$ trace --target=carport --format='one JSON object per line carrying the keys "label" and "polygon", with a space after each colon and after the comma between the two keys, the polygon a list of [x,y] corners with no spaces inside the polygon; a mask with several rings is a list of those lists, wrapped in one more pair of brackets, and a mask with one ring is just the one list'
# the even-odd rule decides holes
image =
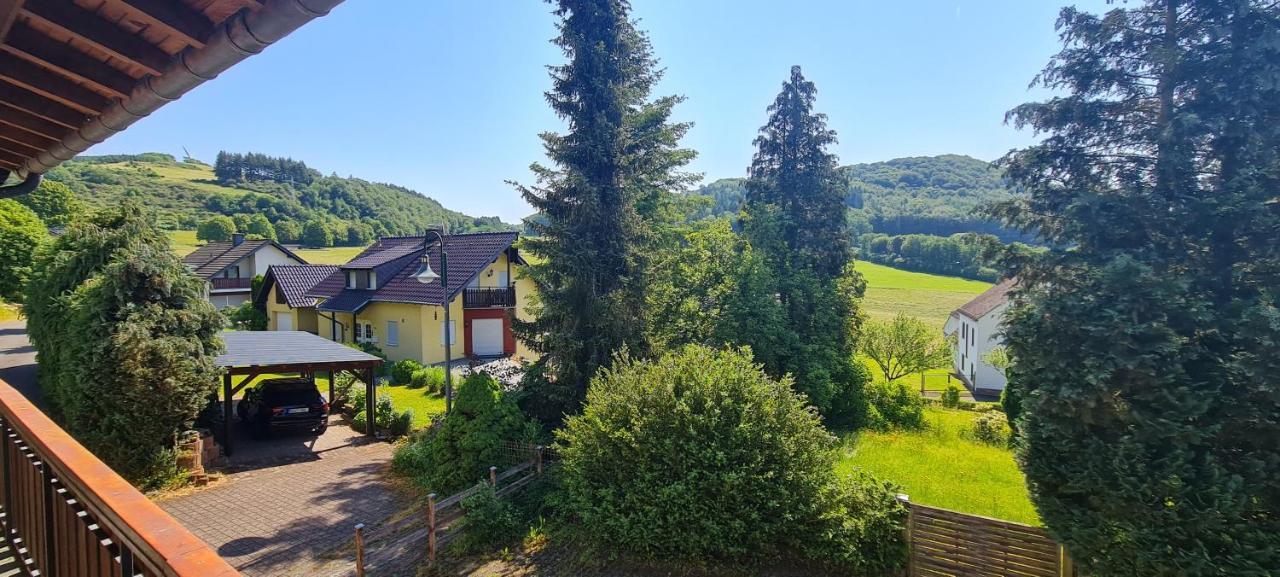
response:
{"label": "carport", "polygon": [[[225,353],[215,358],[215,363],[226,370],[223,377],[223,441],[226,454],[231,455],[233,450],[231,428],[233,417],[233,397],[258,375],[273,373],[297,373],[306,377],[322,370],[328,373],[328,401],[333,402],[335,374],[340,371],[349,371],[366,384],[366,415],[374,415],[376,371],[383,361],[378,357],[307,332],[297,331],[225,331],[220,335],[225,345]],[[374,427],[368,427],[368,434],[372,436]],[[239,381],[233,385],[233,377],[239,377]]]}

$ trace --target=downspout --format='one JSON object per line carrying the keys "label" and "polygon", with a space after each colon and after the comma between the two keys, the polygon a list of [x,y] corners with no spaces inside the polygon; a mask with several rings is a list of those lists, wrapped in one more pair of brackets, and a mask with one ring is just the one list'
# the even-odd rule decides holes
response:
{"label": "downspout", "polygon": [[[10,186],[0,187],[0,199],[10,198],[27,194],[35,190],[42,180],[42,175],[37,173],[28,173],[23,182]],[[1,184],[4,179],[0,179]]]}
{"label": "downspout", "polygon": [[203,48],[190,47],[178,54],[159,76],[147,76],[140,80],[128,97],[111,105],[100,115],[86,122],[83,126],[43,153],[26,161],[19,173],[22,177],[42,174],[123,130],[161,107],[267,47],[340,4],[343,0],[267,0],[262,8],[256,12],[242,10],[221,24]]}

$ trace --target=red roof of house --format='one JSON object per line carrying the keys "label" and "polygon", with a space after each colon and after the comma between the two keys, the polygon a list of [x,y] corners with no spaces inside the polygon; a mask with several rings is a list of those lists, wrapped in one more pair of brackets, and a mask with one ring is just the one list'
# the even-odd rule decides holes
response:
{"label": "red roof of house", "polygon": [[1005,279],[990,288],[959,308],[955,312],[967,316],[972,319],[977,320],[989,313],[1007,300],[1007,295],[1016,283],[1016,279]]}

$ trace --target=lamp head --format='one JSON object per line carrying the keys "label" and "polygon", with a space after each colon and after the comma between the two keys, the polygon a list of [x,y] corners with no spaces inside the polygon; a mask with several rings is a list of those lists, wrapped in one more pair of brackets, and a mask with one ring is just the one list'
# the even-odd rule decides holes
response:
{"label": "lamp head", "polygon": [[432,270],[430,266],[429,260],[424,253],[420,266],[417,271],[413,276],[420,284],[429,284],[439,279],[439,275]]}

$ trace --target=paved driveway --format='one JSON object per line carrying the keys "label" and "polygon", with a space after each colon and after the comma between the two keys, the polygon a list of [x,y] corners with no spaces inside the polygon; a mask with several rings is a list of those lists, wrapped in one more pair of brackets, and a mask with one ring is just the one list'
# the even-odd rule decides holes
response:
{"label": "paved driveway", "polygon": [[[372,549],[394,532],[390,522],[400,511],[412,511],[413,499],[393,489],[385,475],[393,450],[388,443],[372,441],[354,432],[335,416],[322,436],[300,435],[260,441],[237,435],[236,455],[228,462],[226,478],[213,486],[185,495],[161,499],[158,504],[209,544],[233,566],[248,576],[305,576],[354,575],[353,527],[363,522]],[[413,574],[417,550],[397,555],[394,563],[382,563],[387,569],[369,575]]]}
{"label": "paved driveway", "polygon": [[41,394],[36,382],[35,351],[27,338],[25,321],[0,322],[0,378],[7,382],[26,396],[34,403],[41,407]]}

